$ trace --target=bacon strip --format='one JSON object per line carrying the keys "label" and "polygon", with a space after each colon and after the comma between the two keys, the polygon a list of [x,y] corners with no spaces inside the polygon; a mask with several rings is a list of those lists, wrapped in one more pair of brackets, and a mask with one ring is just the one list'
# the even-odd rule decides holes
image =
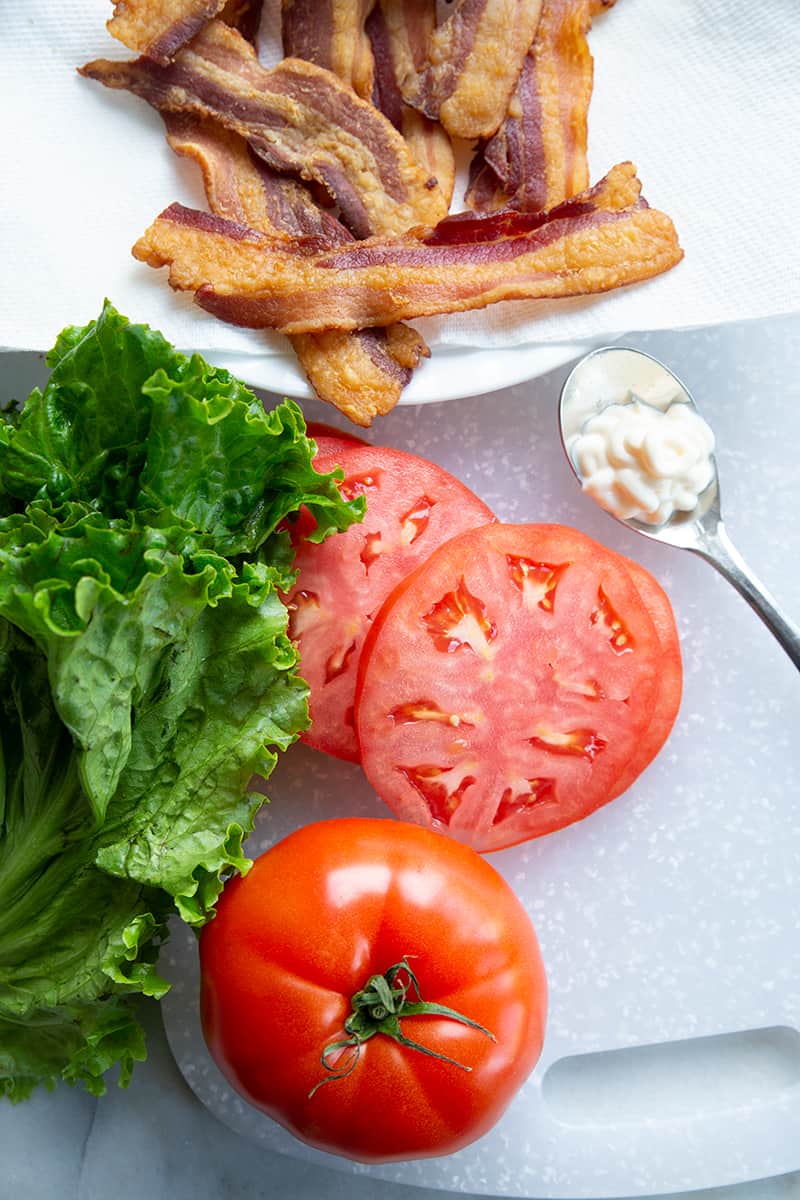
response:
{"label": "bacon strip", "polygon": [[224,8],[226,0],[137,0],[116,0],[113,17],[105,24],[110,33],[129,48],[164,65],[170,62],[179,49],[184,45]]}
{"label": "bacon strip", "polygon": [[[371,0],[282,0],[283,52],[329,69],[364,98],[369,98],[402,135],[430,177],[437,179],[448,207],[451,200],[455,176],[455,161],[449,137],[437,122],[433,122],[405,104],[400,93],[393,56],[409,47],[414,33],[418,44],[417,62],[421,63],[426,37],[435,27],[435,0],[409,0],[408,4],[387,0],[378,6]],[[422,338],[408,326],[395,325],[383,330],[328,331],[315,334],[294,334],[291,340],[299,359],[317,393],[344,409],[358,423],[365,423],[363,410],[353,416],[354,404],[372,413],[393,407],[421,357],[430,353]],[[389,10],[394,22],[390,32],[383,10]],[[254,228],[263,230],[263,225],[245,221]]]}
{"label": "bacon strip", "polygon": [[683,257],[671,220],[639,199],[640,185],[631,163],[616,166],[601,183],[546,214],[524,214],[509,210],[489,217],[468,213],[443,220],[433,231],[416,230],[395,238],[379,238],[319,252],[296,242],[289,246],[243,226],[172,204],[133,247],[134,256],[154,267],[169,266],[169,282],[174,289],[193,292],[198,305],[231,323],[249,327],[271,327],[290,333],[378,326],[425,315],[481,308],[504,299],[560,297],[599,292],[652,277],[676,264]]}
{"label": "bacon strip", "polygon": [[193,38],[205,24],[218,15],[226,24],[235,28],[251,43],[255,42],[261,18],[263,0],[116,0],[113,17],[106,23],[110,33],[129,48],[163,65],[168,64],[180,48]]}
{"label": "bacon strip", "polygon": [[527,52],[534,38],[540,15],[541,0],[459,0],[454,12],[429,37],[423,70],[408,71],[402,83],[403,98],[431,118],[438,118],[450,135],[470,139],[491,137],[501,124]]}
{"label": "bacon strip", "polygon": [[81,68],[81,73],[111,87],[131,90],[162,111],[179,111],[214,117],[228,129],[243,136],[259,156],[276,170],[322,184],[339,206],[343,221],[357,237],[378,233],[400,232],[417,222],[436,223],[447,211],[447,201],[437,183],[418,165],[403,138],[373,106],[359,98],[330,72],[298,59],[286,59],[269,71],[261,67],[252,46],[236,31],[214,20],[164,68],[143,57],[127,64],[98,60]]}
{"label": "bacon strip", "polygon": [[352,236],[334,216],[318,207],[305,187],[293,178],[280,176],[249,151],[247,144],[240,136],[225,129],[216,122],[189,114],[167,112],[162,114],[166,126],[168,143],[175,153],[195,161],[201,169],[207,198],[212,213],[279,238],[301,238],[315,242],[320,248],[353,241]]}
{"label": "bacon strip", "polygon": [[[215,214],[287,241],[296,236],[332,246],[353,240],[351,235],[335,218],[319,209],[301,183],[277,175],[249,151],[243,139],[212,122],[186,114],[164,114],[169,144],[176,153],[194,160],[201,168],[210,209]],[[386,414],[397,403],[415,368],[429,351],[422,337],[409,326],[397,325],[384,329],[343,332],[338,330],[291,336],[291,343],[314,390],[322,400],[332,403],[358,425],[368,426],[376,415]]]}
{"label": "bacon strip", "polygon": [[395,406],[421,360],[431,354],[424,340],[410,325],[395,323],[384,328],[356,329],[350,332],[334,329],[312,333],[297,333],[290,335],[291,343],[312,386],[320,398],[333,404],[357,425],[368,427],[376,415],[384,415]]}
{"label": "bacon strip", "polygon": [[241,35],[250,43],[255,46],[259,30],[263,8],[263,0],[228,0],[220,14],[220,19],[226,24],[238,30]]}
{"label": "bacon strip", "polygon": [[466,200],[477,211],[490,211],[510,204],[526,212],[541,211],[559,203],[585,188],[588,182],[587,145],[587,118],[593,83],[593,62],[587,39],[593,13],[612,4],[613,0],[545,0],[535,40],[526,58],[507,115],[499,130],[477,153],[472,164]]}
{"label": "bacon strip", "polygon": [[437,178],[449,204],[452,197],[455,178],[455,157],[449,136],[440,123],[427,117],[404,102],[401,90],[401,80],[424,68],[426,46],[436,27],[436,0],[378,0],[365,25],[374,60],[374,76],[373,103],[403,135],[418,160],[431,175]]}
{"label": "bacon strip", "polygon": [[371,49],[365,31],[365,22],[376,0],[282,0],[282,29],[283,51],[286,56],[303,59],[330,70],[364,99],[370,99],[373,87],[373,62]]}

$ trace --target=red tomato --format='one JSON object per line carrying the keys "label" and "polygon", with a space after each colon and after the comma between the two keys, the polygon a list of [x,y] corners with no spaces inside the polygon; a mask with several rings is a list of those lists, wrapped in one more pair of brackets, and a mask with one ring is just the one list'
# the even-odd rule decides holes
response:
{"label": "red tomato", "polygon": [[[546,983],[534,928],[511,888],[484,859],[456,841],[406,823],[373,819],[341,819],[311,824],[292,834],[259,858],[249,873],[226,884],[215,919],[203,929],[200,940],[202,1024],[209,1050],[232,1085],[249,1101],[310,1145],[366,1163],[452,1153],[480,1136],[495,1123],[540,1056],[546,1012]],[[433,1053],[407,1046],[382,1032],[338,1052],[329,1048],[349,1038],[345,1028],[354,995],[405,959],[414,972],[422,999],[454,1011],[483,1029],[440,1014],[398,1016],[400,1035]],[[396,988],[409,981],[403,966],[393,977]],[[374,995],[360,1012],[372,1020]]]}
{"label": "red tomato", "polygon": [[465,486],[437,465],[404,451],[340,441],[324,441],[314,467],[324,473],[340,465],[346,475],[340,489],[349,497],[364,494],[368,506],[365,521],[319,545],[301,541],[296,555],[297,581],[286,600],[290,615],[289,632],[300,652],[300,672],[310,685],[311,727],[301,738],[311,746],[352,762],[360,759],[353,718],[356,671],[361,648],[375,613],[395,586],[444,541],[463,530],[494,520],[490,509]]}
{"label": "red tomato", "polygon": [[320,422],[309,421],[306,425],[306,433],[309,438],[313,438],[317,443],[335,440],[364,445],[368,444],[365,440],[347,430],[340,429],[335,426]]}
{"label": "red tomato", "polygon": [[[356,710],[364,771],[377,792],[401,818],[445,830],[485,852],[553,831],[585,816],[629,785],[632,765],[638,773],[659,749],[671,725],[680,695],[680,656],[661,614],[664,641],[649,609],[658,584],[644,585],[642,568],[634,579],[624,559],[576,531],[557,525],[491,525],[465,533],[445,544],[390,597],[373,624],[359,670]],[[656,700],[671,715],[668,723],[656,715]]]}
{"label": "red tomato", "polygon": [[652,575],[638,563],[620,556],[636,587],[645,602],[656,629],[661,649],[658,692],[647,734],[640,742],[613,789],[611,799],[627,790],[654,758],[670,733],[679,710],[682,692],[682,665],[679,638],[672,607],[666,594]]}

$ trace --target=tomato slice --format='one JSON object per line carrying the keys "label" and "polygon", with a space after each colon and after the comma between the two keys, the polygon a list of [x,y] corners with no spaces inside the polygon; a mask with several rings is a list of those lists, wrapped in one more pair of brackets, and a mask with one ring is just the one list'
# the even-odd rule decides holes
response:
{"label": "tomato slice", "polygon": [[326,452],[328,448],[327,443],[334,441],[344,441],[350,443],[367,445],[366,440],[351,432],[322,422],[308,421],[306,425],[306,435],[317,442],[320,453]]}
{"label": "tomato slice", "polygon": [[364,522],[317,545],[300,541],[295,561],[298,579],[286,598],[290,614],[289,634],[299,648],[300,672],[310,685],[311,728],[301,736],[309,745],[346,760],[360,761],[353,717],[356,671],[363,643],[373,619],[390,592],[441,544],[463,530],[495,520],[490,509],[462,483],[432,462],[403,451],[334,439],[324,440],[314,466],[325,473],[340,465],[345,476],[340,488],[349,498],[363,493],[368,506]]}
{"label": "tomato slice", "polygon": [[655,626],[660,645],[659,685],[656,701],[646,737],[643,737],[613,789],[611,799],[627,790],[654,758],[666,740],[676,720],[680,706],[682,691],[682,664],[679,637],[673,611],[668,597],[656,579],[642,566],[633,560],[620,556],[637,589],[645,603]]}
{"label": "tomato slice", "polygon": [[393,593],[373,624],[359,668],[356,711],[363,768],[376,791],[399,817],[446,831],[485,852],[550,832],[578,820],[612,798],[620,781],[630,782],[630,764],[650,761],[669,729],[655,714],[666,656],[674,678],[677,650],[663,644],[648,604],[649,586],[637,586],[623,559],[582,534],[558,525],[490,525],[462,534],[444,545]]}

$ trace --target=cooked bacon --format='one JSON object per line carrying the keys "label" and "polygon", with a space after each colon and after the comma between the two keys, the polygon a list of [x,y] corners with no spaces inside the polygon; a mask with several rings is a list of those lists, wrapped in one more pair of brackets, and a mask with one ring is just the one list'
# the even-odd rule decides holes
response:
{"label": "cooked bacon", "polygon": [[540,15],[541,0],[459,0],[455,10],[429,37],[423,68],[408,72],[402,83],[403,95],[407,102],[432,118],[438,118],[450,135],[471,139],[491,137],[501,124],[527,52],[534,38]]}
{"label": "cooked bacon", "polygon": [[431,353],[423,339],[411,326],[397,323],[384,328],[344,330],[332,329],[314,333],[294,333],[290,339],[300,362],[313,388],[320,398],[333,404],[358,425],[369,426],[376,415],[384,415],[395,406],[421,360]]}
{"label": "cooked bacon", "polygon": [[247,41],[255,46],[260,25],[263,7],[263,0],[228,0],[220,14],[220,19],[226,24],[238,30]]}
{"label": "cooked bacon", "polygon": [[455,157],[449,136],[440,123],[427,117],[404,102],[401,91],[401,80],[423,68],[426,46],[436,27],[436,0],[378,0],[365,25],[372,51],[374,66],[373,102],[403,135],[418,160],[431,175],[437,178],[449,204],[452,197],[455,177]]}
{"label": "cooked bacon", "polygon": [[193,38],[205,24],[218,15],[222,21],[235,28],[251,43],[255,43],[264,0],[115,0],[113,17],[106,24],[111,34],[129,48],[164,65],[170,62],[180,48]]}
{"label": "cooked bacon", "polygon": [[371,49],[365,31],[365,22],[376,0],[282,0],[282,29],[283,49],[285,56],[303,59],[330,70],[364,99],[371,99],[373,85],[373,62]]}
{"label": "cooked bacon", "polygon": [[167,130],[167,141],[175,152],[196,162],[201,167],[208,204],[213,213],[277,237],[313,239],[320,247],[352,240],[352,236],[337,219],[317,206],[306,188],[291,177],[280,176],[249,151],[247,144],[240,136],[225,129],[216,122],[190,114],[164,112],[163,117]]}
{"label": "cooked bacon", "polygon": [[227,0],[116,0],[113,17],[106,23],[109,32],[129,48],[164,65],[170,62],[179,49],[223,9]]}
{"label": "cooked bacon", "polygon": [[587,118],[593,80],[593,62],[587,39],[593,13],[614,3],[610,0],[543,0],[541,18],[533,44],[526,58],[507,115],[499,130],[478,152],[473,160],[466,200],[477,211],[490,211],[510,204],[528,213],[550,208],[585,188],[588,182],[587,147]]}
{"label": "cooked bacon", "polygon": [[134,256],[154,267],[169,266],[169,282],[175,289],[193,292],[199,305],[230,323],[250,327],[270,327],[293,333],[378,326],[425,315],[480,308],[504,299],[551,298],[599,292],[655,276],[677,263],[682,255],[671,220],[640,199],[640,186],[631,163],[616,166],[598,185],[545,214],[523,214],[510,209],[488,217],[470,213],[444,219],[433,231],[416,230],[395,238],[376,238],[319,252],[297,241],[288,245],[243,226],[173,204],[155,221],[133,249]]}
{"label": "cooked bacon", "polygon": [[[436,178],[449,207],[456,169],[451,143],[442,127],[406,105],[401,98],[392,56],[399,47],[409,45],[408,33],[417,31],[421,54],[427,34],[435,27],[435,0],[410,0],[409,4],[387,2],[376,6],[373,0],[282,0],[283,52],[331,70],[363,97],[371,100],[401,133],[430,177]],[[331,330],[314,334],[295,334],[291,340],[302,366],[317,393],[343,409],[356,423],[367,424],[376,412],[384,413],[394,406],[420,360],[429,351],[421,336],[408,326],[396,325],[384,329]],[[391,34],[381,9],[397,9]],[[263,225],[245,221],[254,228],[264,230]]]}
{"label": "cooked bacon", "polygon": [[[352,243],[352,236],[335,218],[319,210],[307,190],[294,180],[279,176],[251,153],[243,139],[212,122],[188,114],[164,114],[169,143],[176,153],[194,160],[202,170],[207,199],[212,213],[289,242],[295,236],[329,245]],[[375,415],[382,415],[394,407],[422,357],[430,353],[422,337],[409,326],[397,325],[382,329],[295,334],[290,340],[301,365],[318,396],[338,408],[357,424],[368,427]]]}
{"label": "cooked bacon", "polygon": [[100,59],[81,68],[81,73],[112,87],[131,90],[162,111],[183,111],[216,118],[222,125],[244,137],[259,156],[278,171],[320,183],[338,204],[343,220],[356,236],[400,232],[417,222],[436,223],[447,211],[447,201],[436,181],[418,165],[404,139],[381,113],[357,96],[330,72],[299,59],[286,59],[269,71],[259,64],[253,47],[236,31],[214,20],[165,67],[143,58],[125,64]]}

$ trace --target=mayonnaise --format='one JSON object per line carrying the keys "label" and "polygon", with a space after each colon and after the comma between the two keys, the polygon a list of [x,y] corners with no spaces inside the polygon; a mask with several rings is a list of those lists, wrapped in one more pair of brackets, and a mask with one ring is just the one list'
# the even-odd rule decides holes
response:
{"label": "mayonnaise", "polygon": [[587,418],[567,442],[567,448],[586,492],[603,507],[621,519],[634,519],[651,525],[662,525],[677,513],[690,513],[697,508],[699,498],[714,478],[713,452],[715,436],[709,426],[683,398],[683,393],[661,389],[658,394],[647,394],[647,404],[628,393],[618,402],[608,404]]}

